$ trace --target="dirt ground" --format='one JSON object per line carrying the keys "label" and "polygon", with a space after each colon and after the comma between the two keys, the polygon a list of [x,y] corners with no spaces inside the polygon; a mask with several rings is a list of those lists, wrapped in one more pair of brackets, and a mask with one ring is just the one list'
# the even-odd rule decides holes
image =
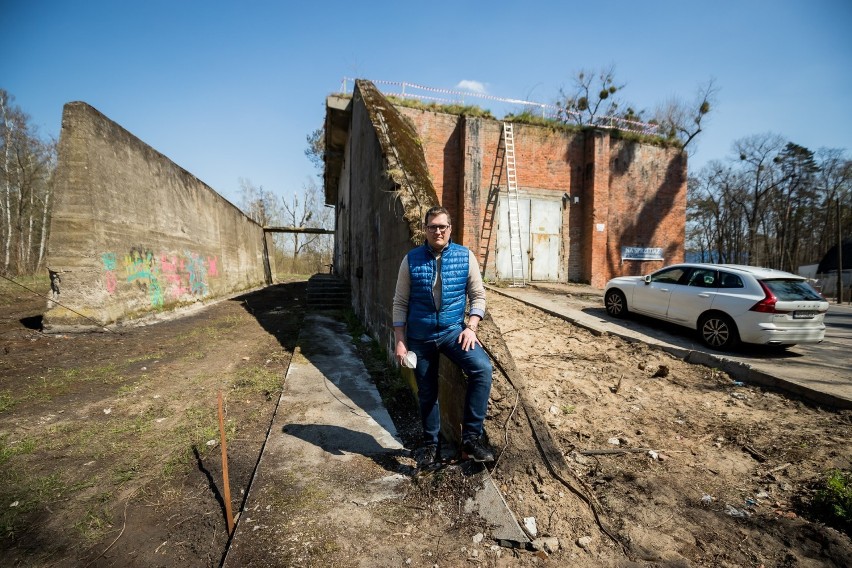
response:
{"label": "dirt ground", "polygon": [[3,286],[0,304],[0,556],[5,566],[219,566],[227,541],[217,407],[218,392],[223,392],[228,446],[230,487],[234,512],[238,511],[267,433],[304,313],[306,282],[289,282],[210,306],[190,316],[144,327],[104,333],[45,335],[38,330],[45,303],[19,287]]}
{"label": "dirt ground", "polygon": [[[413,523],[384,538],[420,539],[419,554],[377,561],[376,565],[451,566],[717,566],[782,567],[852,566],[850,535],[822,523],[810,507],[815,484],[830,467],[849,470],[852,459],[852,413],[816,409],[773,392],[738,384],[717,370],[687,364],[664,353],[611,337],[601,337],[491,292],[488,309],[508,355],[492,340],[498,371],[513,361],[516,375],[496,373],[486,430],[500,457],[491,473],[518,518],[534,518],[538,537],[556,537],[559,547],[548,552],[510,551],[476,535],[488,530],[464,515],[451,513],[470,490],[458,469],[413,480],[408,496],[396,505]],[[47,336],[38,329],[44,302],[23,290],[4,286],[0,291],[0,554],[10,566],[219,566],[227,545],[216,407],[220,389],[225,399],[232,504],[238,511],[265,439],[305,310],[306,282],[292,281],[205,308],[193,315],[145,327],[96,334]],[[409,448],[413,439],[411,407],[391,384],[396,374],[364,348],[367,363]],[[360,550],[365,542],[334,543],[337,550]],[[309,565],[324,566],[322,556],[314,556]]]}
{"label": "dirt ground", "polygon": [[[565,547],[554,556],[575,567],[643,565],[668,566],[839,567],[852,565],[850,537],[815,520],[809,508],[814,484],[831,468],[849,469],[852,464],[852,413],[816,409],[776,393],[737,383],[719,370],[687,364],[663,352],[613,337],[598,337],[550,315],[527,308],[516,301],[492,293],[487,306],[526,384],[520,398],[541,418],[568,465],[558,480],[530,441],[529,423],[520,415],[514,390],[501,380],[495,382],[488,433],[496,447],[507,446],[493,473],[517,517],[535,517],[539,532],[559,537]],[[593,520],[592,507],[579,496],[584,495],[596,508],[606,532]],[[576,544],[586,536],[585,547]]]}

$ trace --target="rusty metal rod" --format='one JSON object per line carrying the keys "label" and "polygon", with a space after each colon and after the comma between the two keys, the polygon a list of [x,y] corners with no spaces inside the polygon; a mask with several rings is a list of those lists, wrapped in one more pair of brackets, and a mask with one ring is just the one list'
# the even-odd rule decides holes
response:
{"label": "rusty metal rod", "polygon": [[222,391],[218,392],[218,412],[221,444],[222,464],[224,499],[229,537],[232,533],[234,528],[234,520],[231,507],[231,500],[228,471],[227,448],[225,428],[224,423],[223,400]]}

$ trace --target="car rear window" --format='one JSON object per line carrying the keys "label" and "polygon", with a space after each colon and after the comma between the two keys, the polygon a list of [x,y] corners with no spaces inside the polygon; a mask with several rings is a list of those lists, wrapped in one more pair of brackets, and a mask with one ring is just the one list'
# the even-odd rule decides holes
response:
{"label": "car rear window", "polygon": [[742,279],[737,275],[729,273],[721,272],[720,275],[720,288],[742,288],[744,287]]}
{"label": "car rear window", "polygon": [[823,298],[806,282],[802,280],[776,279],[771,280],[764,280],[762,281],[775,295],[780,301],[817,300],[822,300]]}

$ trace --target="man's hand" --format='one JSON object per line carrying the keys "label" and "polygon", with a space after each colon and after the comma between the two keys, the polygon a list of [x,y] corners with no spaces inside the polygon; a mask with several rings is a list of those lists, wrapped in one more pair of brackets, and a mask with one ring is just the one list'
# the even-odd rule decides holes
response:
{"label": "man's hand", "polygon": [[395,355],[396,359],[399,364],[404,366],[404,361],[405,357],[408,352],[406,344],[403,340],[397,340],[395,350]]}
{"label": "man's hand", "polygon": [[477,344],[482,345],[473,329],[466,327],[461,333],[458,338],[458,343],[460,343],[464,351],[475,349]]}
{"label": "man's hand", "polygon": [[404,359],[408,351],[405,341],[405,326],[394,326],[395,346],[395,358],[400,365],[404,365]]}

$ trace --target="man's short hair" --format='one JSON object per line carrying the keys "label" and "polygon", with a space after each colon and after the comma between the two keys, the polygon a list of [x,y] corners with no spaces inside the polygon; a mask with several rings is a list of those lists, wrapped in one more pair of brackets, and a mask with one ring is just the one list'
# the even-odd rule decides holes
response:
{"label": "man's short hair", "polygon": [[452,225],[452,219],[450,214],[448,210],[441,206],[434,206],[429,209],[426,213],[424,219],[424,225],[428,225],[430,219],[441,214],[445,214],[447,217],[449,225]]}

